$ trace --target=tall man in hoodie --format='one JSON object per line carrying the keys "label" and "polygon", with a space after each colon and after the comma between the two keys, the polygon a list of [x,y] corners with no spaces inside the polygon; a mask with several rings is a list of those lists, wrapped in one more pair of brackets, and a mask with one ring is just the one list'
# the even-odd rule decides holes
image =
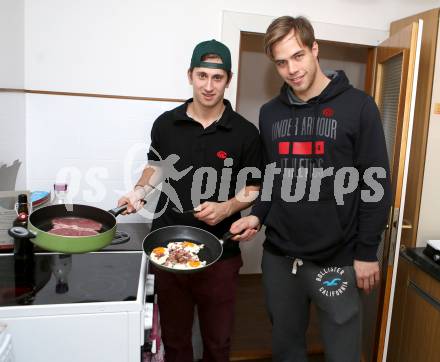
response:
{"label": "tall man in hoodie", "polygon": [[[379,281],[379,267],[376,255],[382,232],[386,224],[390,201],[389,168],[383,130],[378,109],[372,98],[363,92],[352,87],[342,71],[325,74],[320,67],[318,57],[318,45],[315,40],[313,28],[307,18],[284,16],[274,20],[267,30],[265,37],[265,50],[285,82],[279,95],[261,107],[259,124],[267,166],[263,190],[250,215],[235,222],[230,229],[234,234],[244,231],[237,240],[248,240],[262,224],[266,224],[266,237],[262,262],[263,278],[268,308],[273,328],[273,360],[277,362],[298,362],[307,361],[305,334],[309,320],[309,307],[311,300],[317,307],[327,361],[354,362],[360,360],[360,308],[359,289],[369,292]],[[274,174],[272,190],[267,189],[268,172]]]}

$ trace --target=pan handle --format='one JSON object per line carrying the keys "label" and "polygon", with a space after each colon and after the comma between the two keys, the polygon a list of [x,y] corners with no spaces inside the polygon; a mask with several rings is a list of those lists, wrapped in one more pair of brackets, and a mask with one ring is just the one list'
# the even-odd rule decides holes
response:
{"label": "pan handle", "polygon": [[12,237],[18,239],[25,239],[34,238],[38,235],[37,234],[23,227],[18,226],[14,226],[16,227],[13,227],[8,230],[8,234]]}
{"label": "pan handle", "polygon": [[234,234],[229,231],[228,231],[224,234],[223,234],[222,238],[223,242],[224,242],[239,234]]}
{"label": "pan handle", "polygon": [[222,245],[226,242],[229,241],[235,241],[230,239],[233,237],[236,236],[241,236],[241,234],[237,233],[239,234],[230,233],[232,232],[228,231],[224,234],[223,233],[222,239],[220,241]]}
{"label": "pan handle", "polygon": [[[129,205],[125,204],[121,206],[113,209],[107,211],[116,217],[126,210],[128,206]],[[140,200],[143,205],[146,203],[146,200]]]}
{"label": "pan handle", "polygon": [[124,205],[115,208],[113,209],[107,211],[112,214],[112,215],[116,217],[126,210],[127,208],[127,204],[126,204]]}
{"label": "pan handle", "polygon": [[241,234],[234,234],[229,231],[227,231],[227,232],[223,234],[222,239],[221,238],[220,242],[222,245],[227,242],[233,242],[235,241],[230,239],[235,236],[239,236]]}

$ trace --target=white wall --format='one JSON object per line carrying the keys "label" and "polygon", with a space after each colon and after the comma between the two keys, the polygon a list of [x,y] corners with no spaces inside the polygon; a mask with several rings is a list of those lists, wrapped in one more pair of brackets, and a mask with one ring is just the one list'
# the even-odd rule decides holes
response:
{"label": "white wall", "polygon": [[397,0],[354,1],[350,0],[317,0],[312,2],[288,0],[262,1],[248,0],[241,1],[223,0],[212,2],[201,0],[184,1],[106,0],[80,1],[62,0],[26,0],[26,88],[36,89],[178,98],[185,98],[190,94],[185,82],[185,75],[194,43],[211,38],[220,38],[223,10],[278,16],[286,14],[305,15],[316,21],[384,30],[388,30],[391,21],[438,5],[438,0],[423,0],[419,1]]}
{"label": "white wall", "polygon": [[[0,88],[15,88],[22,89],[24,86],[24,0],[0,0],[0,47],[1,51],[0,60]],[[17,189],[24,189],[26,184],[25,161],[26,150],[25,137],[25,95],[22,93],[0,92],[0,164],[12,165],[13,161],[18,159],[22,162],[15,187]],[[5,189],[6,185],[0,185],[0,189]],[[6,187],[7,188],[14,187],[14,185]]]}
{"label": "white wall", "polygon": [[0,64],[0,88],[23,88],[24,82],[24,0],[0,0],[0,47],[1,51]]}

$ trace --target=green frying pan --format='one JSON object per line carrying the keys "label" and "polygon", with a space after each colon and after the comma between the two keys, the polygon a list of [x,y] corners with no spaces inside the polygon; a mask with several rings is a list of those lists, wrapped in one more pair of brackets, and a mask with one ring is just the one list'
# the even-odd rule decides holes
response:
{"label": "green frying pan", "polygon": [[[28,220],[28,229],[21,227],[13,227],[7,231],[14,238],[30,239],[36,245],[45,250],[64,253],[83,253],[98,250],[110,244],[114,238],[116,230],[116,217],[126,209],[126,205],[107,211],[94,207],[86,205],[74,204],[71,205],[60,204],[43,207],[31,213]],[[52,220],[59,217],[77,217],[89,219],[99,222],[102,226],[97,235],[89,236],[65,236],[55,235],[48,232],[52,227]]]}

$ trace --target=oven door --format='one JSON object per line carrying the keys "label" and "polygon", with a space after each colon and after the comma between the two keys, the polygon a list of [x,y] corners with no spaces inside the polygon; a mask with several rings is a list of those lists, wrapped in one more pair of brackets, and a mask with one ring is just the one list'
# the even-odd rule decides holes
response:
{"label": "oven door", "polygon": [[48,316],[43,315],[22,317],[1,318],[1,321],[7,324],[11,338],[14,352],[15,362],[46,362],[50,361],[65,362],[72,362],[76,361],[89,362],[103,361],[110,362],[140,362],[140,345],[139,331],[136,327],[139,322],[140,312],[95,313],[91,314],[85,313],[79,314],[71,314]]}

